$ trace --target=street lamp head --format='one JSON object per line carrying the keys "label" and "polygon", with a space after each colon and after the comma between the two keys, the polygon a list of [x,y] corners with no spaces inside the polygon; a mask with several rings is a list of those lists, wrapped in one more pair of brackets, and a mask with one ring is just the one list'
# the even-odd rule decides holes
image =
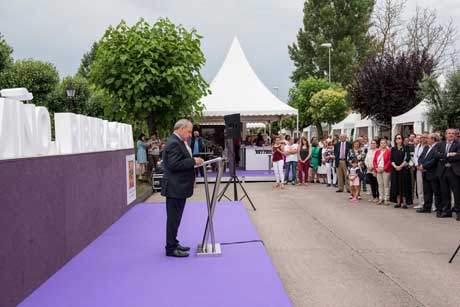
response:
{"label": "street lamp head", "polygon": [[67,87],[66,91],[67,95],[69,98],[73,98],[75,95],[75,90],[71,84]]}
{"label": "street lamp head", "polygon": [[320,45],[322,46],[320,47],[331,48],[332,48],[332,44],[330,43],[324,43]]}

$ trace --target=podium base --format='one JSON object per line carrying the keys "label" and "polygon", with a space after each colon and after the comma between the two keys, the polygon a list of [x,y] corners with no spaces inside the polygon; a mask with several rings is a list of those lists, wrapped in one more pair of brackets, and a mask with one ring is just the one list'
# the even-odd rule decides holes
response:
{"label": "podium base", "polygon": [[204,249],[203,248],[202,244],[198,244],[197,251],[197,256],[221,256],[222,254],[221,245],[218,243],[216,243],[214,253],[212,249],[212,244],[205,244]]}

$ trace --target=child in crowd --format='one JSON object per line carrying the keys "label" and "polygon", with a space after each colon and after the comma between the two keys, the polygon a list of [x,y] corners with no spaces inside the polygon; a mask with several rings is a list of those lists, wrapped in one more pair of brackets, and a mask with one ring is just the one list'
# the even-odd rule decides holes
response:
{"label": "child in crowd", "polygon": [[360,183],[361,185],[360,179],[362,175],[361,173],[361,169],[358,164],[358,160],[354,158],[351,162],[351,166],[349,170],[349,172],[348,179],[349,179],[352,196],[351,202],[355,203],[358,202],[358,196],[360,188]]}

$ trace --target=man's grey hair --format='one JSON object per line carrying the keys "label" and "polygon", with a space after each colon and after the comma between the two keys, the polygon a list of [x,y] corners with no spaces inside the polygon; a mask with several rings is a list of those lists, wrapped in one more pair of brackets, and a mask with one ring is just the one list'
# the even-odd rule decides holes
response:
{"label": "man's grey hair", "polygon": [[440,140],[441,139],[439,134],[437,133],[431,133],[430,136],[435,142],[439,142]]}
{"label": "man's grey hair", "polygon": [[190,121],[187,119],[181,119],[177,121],[174,126],[174,130],[176,130],[187,127],[187,126],[192,125],[191,121]]}

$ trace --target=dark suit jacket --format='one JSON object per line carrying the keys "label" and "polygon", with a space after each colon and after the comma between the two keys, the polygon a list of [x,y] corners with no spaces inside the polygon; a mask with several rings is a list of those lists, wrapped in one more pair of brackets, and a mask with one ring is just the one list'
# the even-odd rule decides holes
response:
{"label": "dark suit jacket", "polygon": [[435,144],[431,151],[427,154],[429,147],[425,147],[422,153],[419,158],[419,165],[422,165],[425,170],[426,170],[423,174],[423,176],[425,176],[427,180],[433,180],[437,178],[437,171],[438,161],[436,158],[436,154],[438,150],[437,146],[439,144]]}
{"label": "dark suit jacket", "polygon": [[447,157],[446,148],[447,141],[442,141],[444,142],[439,143],[437,149],[436,158],[438,161],[437,175],[440,177],[444,174],[445,170],[445,164],[450,162],[453,172],[458,176],[460,176],[460,142],[455,140],[450,148],[449,152],[454,152],[458,154],[453,157]]}
{"label": "dark suit jacket", "polygon": [[183,141],[177,136],[174,133],[167,141],[163,154],[164,176],[163,174],[161,195],[171,198],[182,199],[192,196],[194,184],[195,176],[194,168],[195,164],[195,160],[190,155]]}
{"label": "dark suit jacket", "polygon": [[[335,163],[336,167],[338,167],[339,166],[340,156],[341,142],[337,142],[334,147]],[[350,142],[345,142],[345,161],[348,166],[348,163],[349,157],[351,146],[352,146]]]}

